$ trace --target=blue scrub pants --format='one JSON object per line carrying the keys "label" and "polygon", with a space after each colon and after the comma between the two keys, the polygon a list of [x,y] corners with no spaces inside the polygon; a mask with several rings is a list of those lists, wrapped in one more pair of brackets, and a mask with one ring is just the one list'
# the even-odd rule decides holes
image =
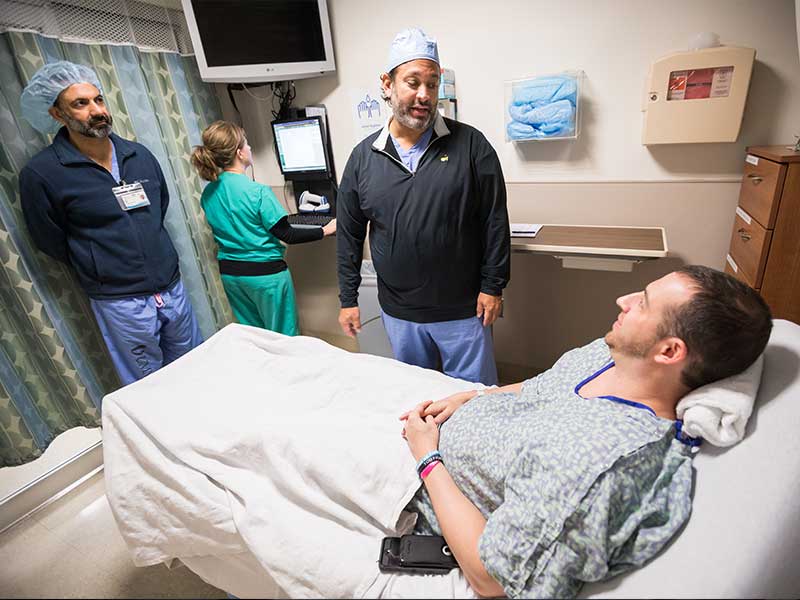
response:
{"label": "blue scrub pants", "polygon": [[199,327],[181,281],[178,281],[172,288],[159,294],[117,299],[90,299],[90,304],[112,359],[123,385],[127,385],[155,371],[178,358],[203,342]]}
{"label": "blue scrub pants", "polygon": [[383,321],[395,358],[406,363],[427,368],[436,369],[440,357],[443,372],[450,376],[487,385],[498,385],[498,378],[493,352],[493,342],[490,327],[483,327],[481,318],[473,317],[458,320],[428,323],[417,323],[395,318],[381,311]]}

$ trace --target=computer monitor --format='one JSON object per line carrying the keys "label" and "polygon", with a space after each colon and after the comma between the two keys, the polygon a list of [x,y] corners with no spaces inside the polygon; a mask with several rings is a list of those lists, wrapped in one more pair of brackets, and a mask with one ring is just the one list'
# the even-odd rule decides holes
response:
{"label": "computer monitor", "polygon": [[285,179],[297,181],[320,180],[326,180],[330,178],[330,172],[321,117],[314,116],[294,119],[275,120],[271,123],[273,131],[277,156],[281,171]]}
{"label": "computer monitor", "polygon": [[182,0],[182,5],[201,77],[204,81],[236,83],[287,81],[323,75],[335,71],[332,37],[326,0]]}

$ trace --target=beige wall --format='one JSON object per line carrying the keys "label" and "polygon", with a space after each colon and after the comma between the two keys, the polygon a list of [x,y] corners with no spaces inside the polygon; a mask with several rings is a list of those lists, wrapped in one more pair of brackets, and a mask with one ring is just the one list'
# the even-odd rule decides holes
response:
{"label": "beige wall", "polygon": [[[329,0],[337,64],[336,75],[297,82],[297,106],[323,102],[328,108],[337,174],[340,178],[356,136],[349,105],[352,91],[376,85],[390,40],[401,27],[420,25],[439,41],[442,63],[456,71],[459,119],[480,128],[498,152],[507,180],[511,219],[522,222],[665,226],[671,257],[637,265],[631,274],[562,269],[556,258],[514,254],[504,316],[495,329],[498,362],[513,373],[546,367],[564,350],[604,333],[616,314],[613,299],[686,262],[723,268],[746,145],[789,143],[800,130],[800,71],[794,0],[681,0],[517,1],[443,0],[414,9],[413,17],[396,3],[361,0]],[[741,133],[737,143],[645,147],[641,145],[641,98],[649,65],[656,58],[687,48],[690,38],[702,31],[716,31],[724,44],[753,47],[758,51]],[[505,143],[503,131],[503,81],[515,78],[576,68],[586,71],[583,121],[579,140],[516,144]],[[288,258],[296,282],[303,330],[338,342],[334,239],[289,249]],[[270,103],[252,97],[267,95],[266,87],[235,93],[256,159],[255,176],[282,194],[283,183],[272,148]],[[217,87],[229,118],[234,118],[224,86]]]}

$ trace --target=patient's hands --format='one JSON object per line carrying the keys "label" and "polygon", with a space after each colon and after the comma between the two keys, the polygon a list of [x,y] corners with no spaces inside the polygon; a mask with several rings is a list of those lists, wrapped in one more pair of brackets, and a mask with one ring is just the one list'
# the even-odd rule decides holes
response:
{"label": "patient's hands", "polygon": [[419,404],[413,409],[400,416],[400,420],[406,422],[402,434],[407,441],[414,457],[418,460],[428,452],[437,449],[439,437],[438,426],[449,418],[460,407],[476,395],[477,391],[473,390],[454,394],[435,402],[431,401],[425,401]]}
{"label": "patient's hands", "polygon": [[[457,393],[434,402],[428,401],[424,402],[425,408],[422,414],[423,418],[430,415],[434,417],[434,422],[439,425],[446,421],[460,407],[475,396],[478,391],[473,390],[469,391]],[[400,416],[400,420],[405,420],[411,411],[409,411]]]}
{"label": "patient's hands", "polygon": [[474,390],[457,393],[432,403],[425,409],[425,415],[432,415],[436,424],[441,424],[447,420],[460,407],[475,396],[477,392]]}
{"label": "patient's hands", "polygon": [[418,461],[429,452],[438,449],[439,435],[438,425],[434,421],[434,417],[430,415],[424,415],[425,410],[431,403],[431,401],[426,401],[417,405],[415,408],[401,416],[401,420],[405,420],[405,426],[402,433],[403,437],[407,440],[409,447],[414,459]]}

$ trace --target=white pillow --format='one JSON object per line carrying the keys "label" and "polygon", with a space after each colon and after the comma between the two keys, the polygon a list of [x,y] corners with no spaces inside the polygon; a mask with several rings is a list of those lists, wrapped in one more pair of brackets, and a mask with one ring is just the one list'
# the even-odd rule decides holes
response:
{"label": "white pillow", "polygon": [[683,420],[683,432],[693,437],[701,437],[713,445],[722,447],[734,445],[744,437],[745,427],[753,409],[755,398],[759,388],[764,361],[763,353],[742,373],[706,385],[692,391],[679,401],[676,408],[677,417]]}

